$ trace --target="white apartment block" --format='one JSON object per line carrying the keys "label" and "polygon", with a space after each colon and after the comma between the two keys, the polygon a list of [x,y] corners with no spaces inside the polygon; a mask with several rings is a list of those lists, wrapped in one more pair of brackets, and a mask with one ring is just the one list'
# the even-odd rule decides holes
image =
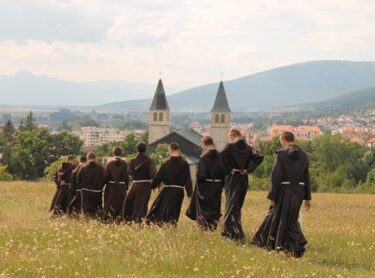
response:
{"label": "white apartment block", "polygon": [[88,147],[99,146],[108,143],[114,142],[118,142],[124,140],[125,138],[129,133],[130,132],[123,131],[113,128],[107,128],[93,127],[89,126],[91,127],[81,127],[80,137],[84,142],[84,147]]}

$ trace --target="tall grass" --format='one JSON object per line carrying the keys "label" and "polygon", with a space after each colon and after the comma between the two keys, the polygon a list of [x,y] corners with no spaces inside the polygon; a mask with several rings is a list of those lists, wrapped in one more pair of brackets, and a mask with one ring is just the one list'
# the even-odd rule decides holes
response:
{"label": "tall grass", "polygon": [[[52,220],[47,218],[47,212],[54,189],[53,185],[48,182],[33,183],[27,182],[0,182],[0,277],[199,277],[375,277],[375,196],[360,194],[353,195],[320,193],[313,195],[313,207],[311,211],[301,215],[303,229],[309,242],[305,256],[300,259],[291,259],[280,253],[270,252],[248,245],[240,245],[222,238],[219,232],[203,232],[182,214],[177,228],[164,228],[133,225],[105,225],[95,221],[71,220],[64,217]],[[249,241],[266,213],[268,205],[264,192],[249,191],[243,211],[243,225]],[[185,199],[183,211],[188,206]]]}

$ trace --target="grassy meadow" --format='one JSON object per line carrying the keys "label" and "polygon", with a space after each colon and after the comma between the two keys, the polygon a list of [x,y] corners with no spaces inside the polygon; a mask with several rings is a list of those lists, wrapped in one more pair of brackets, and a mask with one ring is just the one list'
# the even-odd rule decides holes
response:
{"label": "grassy meadow", "polygon": [[[38,183],[24,182],[0,182],[0,277],[199,277],[375,277],[375,195],[314,194],[312,211],[302,213],[302,226],[309,243],[304,257],[299,259],[288,258],[284,254],[266,251],[249,245],[242,246],[221,237],[219,231],[214,233],[201,231],[187,218],[182,214],[177,228],[142,227],[135,225],[104,225],[95,221],[60,219],[49,220],[47,213],[54,190],[52,183],[43,181]],[[266,213],[268,205],[265,199],[265,192],[255,192],[249,191],[243,211],[243,226],[249,241]],[[183,212],[188,204],[185,198]]]}

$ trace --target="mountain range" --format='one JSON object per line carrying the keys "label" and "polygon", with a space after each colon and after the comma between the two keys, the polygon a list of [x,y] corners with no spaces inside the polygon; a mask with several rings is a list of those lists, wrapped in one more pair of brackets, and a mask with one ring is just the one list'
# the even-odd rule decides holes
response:
{"label": "mountain range", "polygon": [[[364,89],[375,87],[375,62],[329,61],[314,61],[295,64],[253,74],[236,79],[224,81],[226,91],[231,110],[237,112],[256,111],[281,107],[311,107],[312,102],[322,106],[325,101],[334,100],[328,103],[335,104],[335,98],[342,96],[344,99],[354,95],[362,94]],[[151,97],[156,88],[156,84],[149,84],[119,81],[75,82],[61,80],[44,76],[36,76],[27,72],[21,72],[12,76],[0,76],[0,104],[11,105],[26,105],[81,106],[86,106],[97,111],[114,112],[147,111],[151,103]],[[172,111],[191,112],[199,112],[210,111],[220,82],[195,87],[176,93],[178,89],[169,87],[167,83],[164,83],[168,98],[169,105]],[[110,103],[101,105],[110,99]],[[370,99],[374,96],[370,94]]]}
{"label": "mountain range", "polygon": [[[325,101],[351,92],[370,87],[375,86],[375,62],[328,61],[314,61],[287,66],[246,76],[241,78],[224,82],[230,106],[232,111],[254,111],[278,107]],[[212,83],[187,90],[168,96],[168,101],[172,110],[177,111],[188,111],[195,112],[210,111],[213,104],[219,83]],[[109,111],[146,111],[151,103],[151,99],[145,100],[133,101],[128,101],[106,104],[98,107],[98,110]]]}
{"label": "mountain range", "polygon": [[[58,79],[42,75],[35,75],[26,71],[22,71],[13,75],[7,76],[0,76],[0,105],[41,106],[52,106],[56,107],[63,106],[96,106],[111,101],[116,101],[131,100],[137,98],[145,98],[150,96],[155,88],[154,84],[120,81],[91,81],[93,82],[67,81]],[[167,86],[168,92],[175,92],[179,89]]]}

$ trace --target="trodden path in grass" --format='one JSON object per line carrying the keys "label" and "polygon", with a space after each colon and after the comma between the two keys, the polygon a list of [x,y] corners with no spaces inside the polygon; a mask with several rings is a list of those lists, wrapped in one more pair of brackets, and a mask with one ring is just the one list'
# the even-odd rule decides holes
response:
{"label": "trodden path in grass", "polygon": [[[213,233],[200,231],[193,223],[183,215],[187,205],[185,200],[178,228],[166,228],[119,225],[104,225],[95,221],[71,220],[64,218],[52,220],[48,219],[47,213],[54,190],[52,183],[46,182],[33,183],[29,182],[0,182],[0,277],[177,277],[362,277],[375,277],[375,195],[313,194],[313,207],[311,211],[301,215],[303,229],[309,242],[305,256],[300,259],[291,259],[282,254],[267,251],[248,245],[240,246],[221,237],[219,231]],[[268,204],[265,198],[266,193],[249,191],[243,210],[243,225],[249,241],[266,213]]]}

